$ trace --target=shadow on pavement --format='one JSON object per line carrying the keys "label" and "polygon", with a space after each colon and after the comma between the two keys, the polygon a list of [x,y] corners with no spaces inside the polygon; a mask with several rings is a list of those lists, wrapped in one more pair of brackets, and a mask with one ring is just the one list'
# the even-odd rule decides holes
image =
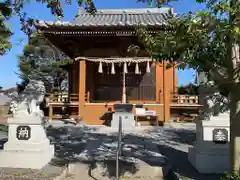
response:
{"label": "shadow on pavement", "polygon": [[176,173],[184,180],[192,179],[197,180],[220,180],[221,175],[213,174],[209,175],[205,175],[198,172],[191,164],[188,160],[188,154],[185,152],[169,147],[161,145],[159,145],[159,150],[163,155],[167,156],[172,163],[173,169],[174,172]]}
{"label": "shadow on pavement", "polygon": [[[146,131],[142,133],[138,134],[132,133],[124,134],[123,139],[124,143],[136,148],[137,149],[131,148],[131,152],[124,152],[126,153],[130,153],[131,156],[134,156],[148,164],[152,164],[150,163],[148,158],[150,155],[150,151],[152,154],[156,153],[160,153],[168,158],[172,165],[174,173],[176,173],[184,180],[192,179],[197,180],[219,180],[221,175],[205,175],[201,174],[194,169],[188,160],[187,153],[176,149],[170,146],[174,144],[175,140],[177,146],[179,142],[186,144],[192,144],[195,136],[193,132],[187,131],[183,132],[171,130],[171,129],[158,128],[150,131]],[[51,127],[47,128],[47,134],[51,142],[51,143],[55,145],[55,157],[52,161],[52,164],[61,166],[70,162],[79,162],[78,154],[82,153],[88,143],[92,141],[97,141],[101,142],[103,141],[111,143],[115,141],[116,142],[117,137],[117,133],[98,133],[98,128],[90,128],[86,126],[80,127],[63,127],[55,128]],[[113,169],[115,161],[106,162],[102,161],[106,168],[108,172],[108,176],[115,177],[114,170]],[[127,166],[121,170],[121,174],[128,172],[132,174],[136,173],[137,169],[134,164],[130,164],[130,166]],[[6,141],[6,139],[0,137],[0,149]],[[175,178],[168,174],[166,177],[166,180],[171,180]],[[91,162],[86,162],[91,169],[95,165]],[[95,147],[93,151],[97,152],[99,147]],[[158,147],[154,149],[148,148],[152,146]],[[148,151],[144,151],[144,149],[148,149]],[[112,149],[107,151],[113,151]]]}
{"label": "shadow on pavement", "polygon": [[[55,154],[56,158],[51,162],[57,165],[61,165],[69,163],[75,163],[80,162],[85,163],[89,166],[90,172],[95,169],[97,165],[102,164],[103,168],[106,170],[106,174],[103,176],[107,176],[114,179],[116,172],[116,160],[115,162],[116,154],[116,148],[106,147],[101,146],[104,144],[114,144],[117,139],[117,133],[98,133],[97,128],[77,127],[63,127],[61,128],[47,128],[48,136],[55,145]],[[152,139],[132,134],[124,134],[123,137],[123,142],[129,147],[123,147],[122,157],[120,161],[120,167],[125,167],[120,169],[120,176],[123,175],[130,174],[134,175],[138,170],[135,163],[131,162],[127,157],[133,157],[149,165],[154,167],[161,166],[163,170],[164,175],[171,177],[165,169],[165,163],[163,166],[163,162],[159,161],[157,163],[158,157],[153,155],[159,153],[158,149],[156,144],[152,143]],[[87,161],[79,160],[79,154],[83,152],[86,147],[91,141],[102,142],[95,147],[91,148],[92,153],[95,158],[94,161]],[[101,158],[101,154],[99,155],[97,154],[102,151],[103,158]],[[108,153],[113,155],[112,158],[109,156],[107,156]],[[168,178],[168,180],[175,179],[173,178]],[[151,146],[157,147],[151,149]],[[106,152],[104,152],[103,148],[105,148]],[[151,176],[151,174],[148,175]]]}
{"label": "shadow on pavement", "polygon": [[[196,139],[196,130],[182,129],[168,128],[164,129],[164,134],[160,128],[160,130],[156,128],[147,132],[147,133],[156,138],[159,139],[158,148],[160,153],[167,157],[168,157],[172,164],[173,170],[181,178],[184,180],[192,179],[197,180],[219,180],[222,175],[216,174],[202,174],[197,171],[191,164],[188,160],[188,147],[193,145]],[[183,145],[186,147],[179,147]]]}

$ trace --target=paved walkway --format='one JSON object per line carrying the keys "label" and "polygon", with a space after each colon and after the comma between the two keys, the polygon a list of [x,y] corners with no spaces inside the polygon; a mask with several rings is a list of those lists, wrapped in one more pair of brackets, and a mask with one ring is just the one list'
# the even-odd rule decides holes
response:
{"label": "paved walkway", "polygon": [[[88,171],[89,168],[85,165],[81,164],[74,164],[74,169],[73,167],[69,175],[66,179],[67,180],[113,180],[113,178],[107,178],[109,177],[103,178],[102,176],[100,177],[94,176],[89,176]],[[150,177],[144,176],[146,177],[123,177],[119,179],[121,180],[162,180],[158,177]],[[170,180],[175,180],[173,179],[167,179]]]}
{"label": "paved walkway", "polygon": [[7,124],[7,118],[1,117],[0,118],[0,124]]}
{"label": "paved walkway", "polygon": [[[126,132],[124,133],[134,136],[143,138],[148,141],[150,140],[153,144],[157,144],[159,149],[160,153],[168,157],[172,163],[174,172],[183,180],[220,180],[220,175],[205,175],[201,174],[197,171],[195,169],[190,163],[187,158],[188,148],[192,146],[192,145],[195,140],[195,135],[194,124],[190,124],[191,128],[183,128],[178,125],[174,125],[174,127],[168,125],[164,128],[160,127],[150,127],[138,128],[133,132]],[[77,165],[76,169],[74,172],[74,176],[69,177],[69,180],[71,179],[75,180],[82,179],[83,175],[90,180],[91,179],[86,172],[85,175],[80,169],[85,169],[84,171],[85,173],[87,168],[79,167],[83,165]],[[93,133],[100,134],[109,134],[117,131],[104,127],[97,127]]]}
{"label": "paved walkway", "polygon": [[[138,128],[133,132],[125,132],[125,133],[136,137],[140,137],[158,146],[160,153],[168,157],[172,163],[174,171],[184,180],[218,180],[221,178],[217,175],[203,175],[197,172],[191,165],[188,161],[187,156],[188,148],[192,146],[192,145],[195,140],[195,133],[194,124],[190,124],[191,128],[186,128],[188,127],[183,128],[181,124],[171,124],[164,127],[148,127]],[[71,125],[73,126],[54,128],[48,132],[48,136],[55,145],[56,151],[56,155],[60,158],[57,160],[67,159],[74,162],[74,154],[80,154],[83,150],[86,144],[90,139],[107,138],[114,138],[110,136],[118,131],[116,130],[101,126],[92,127],[81,126],[77,126]],[[78,164],[73,172],[75,175],[67,178],[67,180],[90,180],[86,170],[87,167],[83,167]],[[6,135],[3,134],[0,138],[6,138]]]}

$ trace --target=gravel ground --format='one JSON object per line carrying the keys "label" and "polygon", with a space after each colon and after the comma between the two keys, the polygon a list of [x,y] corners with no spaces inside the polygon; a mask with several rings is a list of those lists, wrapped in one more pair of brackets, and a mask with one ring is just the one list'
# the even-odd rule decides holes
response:
{"label": "gravel ground", "polygon": [[[185,125],[185,126],[178,123],[176,124],[168,124],[164,127],[144,127],[138,128],[134,131],[129,132],[125,131],[125,135],[144,138],[146,140],[158,146],[159,152],[164,155],[168,157],[172,163],[174,172],[179,175],[180,179],[189,180],[218,180],[221,178],[217,175],[203,175],[197,172],[191,165],[188,161],[187,156],[188,148],[192,146],[195,139],[195,129],[194,124]],[[61,171],[61,166],[69,162],[76,163],[76,155],[81,153],[89,140],[100,140],[106,138],[116,138],[116,134],[117,130],[101,126],[95,126],[87,127],[83,125],[81,126],[77,126],[71,125],[64,128],[60,125],[56,128],[48,128],[48,135],[52,143],[55,144],[55,153],[56,157],[53,161],[54,164],[57,164],[54,167],[50,165],[45,169],[41,171],[34,171],[32,174],[36,173],[37,175],[32,176],[28,179],[25,178],[24,180],[36,180],[32,178],[37,178],[37,176],[40,176],[37,180],[49,180],[45,178],[47,177],[41,179],[41,175],[39,174],[49,173],[49,177],[56,173]],[[69,177],[69,179],[81,180],[83,177],[79,174],[74,177]],[[1,144],[1,139],[7,138],[6,135],[0,133],[0,146]],[[0,174],[9,174],[6,169],[1,169]],[[0,180],[11,180],[9,179],[4,179],[0,176]],[[19,180],[23,180],[19,176],[15,179]]]}
{"label": "gravel ground", "polygon": [[179,123],[172,123],[167,125],[163,128],[154,128],[151,130],[147,130],[143,133],[136,133],[140,136],[149,137],[147,138],[152,138],[152,142],[158,144],[159,152],[169,158],[173,166],[173,170],[181,179],[186,180],[220,180],[221,175],[212,174],[208,175],[199,173],[191,164],[188,160],[188,148],[193,146],[196,138],[196,126],[192,123],[185,123],[187,124]]}
{"label": "gravel ground", "polygon": [[53,179],[61,175],[65,168],[64,166],[57,166],[50,164],[49,164],[40,170],[24,169],[6,168],[1,168],[0,171],[0,179],[3,180],[55,180]]}
{"label": "gravel ground", "polygon": [[5,117],[0,117],[0,124],[7,124],[7,118]]}
{"label": "gravel ground", "polygon": [[[141,137],[147,141],[151,141],[154,144],[158,144],[159,152],[169,158],[173,166],[173,170],[181,179],[186,180],[220,180],[220,175],[215,175],[213,174],[209,175],[205,175],[198,172],[191,164],[188,160],[187,154],[188,152],[188,148],[194,144],[196,136],[196,131],[194,123],[185,123],[187,124],[179,123],[170,123],[163,127],[150,127],[136,128],[136,130],[131,132],[125,132],[125,134],[131,134],[132,136]],[[116,130],[108,129],[110,128],[100,127],[95,131],[100,134],[111,133],[116,132]]]}

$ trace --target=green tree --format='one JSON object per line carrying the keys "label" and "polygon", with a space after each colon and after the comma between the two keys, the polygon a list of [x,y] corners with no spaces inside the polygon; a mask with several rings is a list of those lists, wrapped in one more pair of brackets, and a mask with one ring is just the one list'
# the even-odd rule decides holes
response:
{"label": "green tree", "polygon": [[24,80],[29,78],[37,80],[41,80],[44,82],[48,92],[55,90],[61,91],[67,88],[66,86],[62,86],[63,84],[62,82],[67,79],[68,71],[67,72],[68,64],[72,64],[72,60],[70,59],[62,53],[54,46],[43,36],[34,32],[29,39],[28,44],[24,48],[23,52],[21,56],[19,56],[19,65],[20,77]]}
{"label": "green tree", "polygon": [[[39,3],[45,3],[50,10],[53,15],[59,17],[63,17],[64,15],[62,7],[64,3],[70,5],[71,5],[71,0],[19,0],[3,0],[3,2],[0,2],[0,55],[4,55],[7,51],[11,49],[12,45],[9,39],[12,34],[15,34],[7,27],[6,22],[13,16],[18,16],[21,24],[21,30],[25,32],[29,37],[33,30],[33,28],[34,20],[27,15],[27,12],[24,11],[24,5],[32,1],[35,1]],[[76,0],[79,6],[82,7],[86,7],[84,8],[91,13],[95,13],[96,9],[92,0]]]}
{"label": "green tree", "polygon": [[9,38],[11,35],[12,34],[10,30],[6,25],[6,21],[11,17],[12,13],[11,7],[10,9],[7,5],[8,4],[2,3],[0,3],[0,55],[2,55],[8,50],[11,48],[11,44],[9,40]]}
{"label": "green tree", "polygon": [[198,86],[194,84],[190,83],[189,84],[178,87],[178,94],[182,94],[193,95],[198,95]]}
{"label": "green tree", "polygon": [[139,27],[137,29],[138,38],[145,44],[147,50],[152,57],[158,60],[168,59],[170,63],[178,64],[179,69],[188,66],[197,70],[205,72],[208,75],[209,79],[214,81],[218,88],[225,96],[229,97],[230,102],[229,106],[230,112],[230,160],[232,171],[238,171],[240,167],[238,158],[239,154],[240,138],[240,133],[239,129],[240,125],[240,64],[239,54],[240,34],[240,0],[196,0],[200,3],[205,3],[207,7],[207,10],[194,13],[190,12],[184,14],[180,16],[174,16],[169,20],[168,25],[163,32],[153,36],[148,33],[146,29]]}

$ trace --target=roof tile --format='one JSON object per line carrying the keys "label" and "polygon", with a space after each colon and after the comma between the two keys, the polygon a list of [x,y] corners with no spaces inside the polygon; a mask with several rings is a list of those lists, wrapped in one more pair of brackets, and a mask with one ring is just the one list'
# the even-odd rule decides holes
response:
{"label": "roof tile", "polygon": [[61,22],[59,21],[55,22],[39,21],[35,23],[35,24],[37,28],[64,27],[70,26],[73,27],[105,27],[124,26],[122,27],[129,26],[135,26],[141,24],[139,25],[148,26],[161,26],[166,24],[167,23],[167,19],[173,16],[173,15],[174,14],[169,12],[169,8],[146,8],[142,9],[130,9],[100,10],[99,9],[95,15],[92,15],[86,12],[87,11],[80,10],[77,18],[70,22]]}

